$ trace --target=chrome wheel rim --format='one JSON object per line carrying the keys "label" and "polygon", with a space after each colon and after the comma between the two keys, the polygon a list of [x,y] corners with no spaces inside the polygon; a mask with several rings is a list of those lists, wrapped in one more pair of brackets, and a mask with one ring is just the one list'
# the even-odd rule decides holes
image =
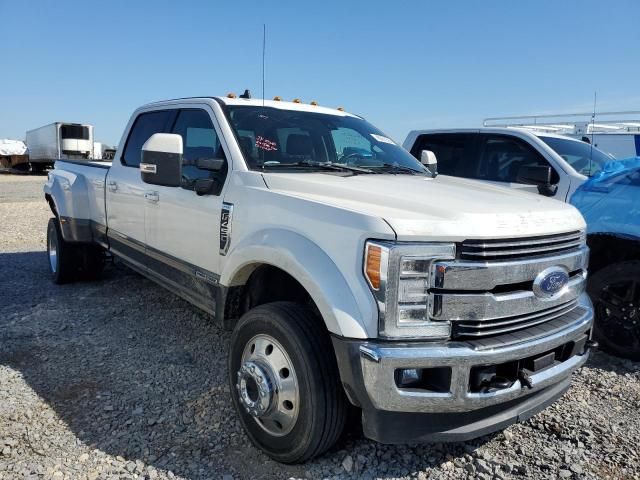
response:
{"label": "chrome wheel rim", "polygon": [[236,388],[241,406],[254,420],[260,427],[270,434],[276,436],[282,436],[288,434],[295,426],[299,411],[299,387],[295,370],[287,352],[277,340],[269,335],[260,334],[253,337],[246,345],[243,352],[240,367],[236,374]]}
{"label": "chrome wheel rim", "polygon": [[57,264],[57,240],[55,235],[55,231],[50,233],[48,240],[48,255],[50,263],[51,271],[56,274]]}

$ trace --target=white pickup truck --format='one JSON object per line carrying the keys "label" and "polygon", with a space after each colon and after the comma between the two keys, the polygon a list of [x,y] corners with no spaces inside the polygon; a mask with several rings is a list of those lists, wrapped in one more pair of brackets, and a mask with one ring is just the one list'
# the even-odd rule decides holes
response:
{"label": "white pickup truck", "polygon": [[584,293],[588,254],[582,216],[570,205],[465,179],[439,177],[361,117],[338,110],[292,102],[213,97],[170,100],[146,105],[134,112],[120,142],[113,163],[58,161],[43,190],[54,214],[48,225],[48,256],[53,279],[60,282],[99,275],[106,252],[212,315],[224,328],[232,329],[228,366],[232,398],[246,433],[257,446],[279,462],[301,462],[328,449],[341,434],[349,411],[360,411],[365,436],[381,442],[457,441],[476,437],[528,418],[560,397],[569,386],[571,374],[587,360],[592,326],[592,306]]}

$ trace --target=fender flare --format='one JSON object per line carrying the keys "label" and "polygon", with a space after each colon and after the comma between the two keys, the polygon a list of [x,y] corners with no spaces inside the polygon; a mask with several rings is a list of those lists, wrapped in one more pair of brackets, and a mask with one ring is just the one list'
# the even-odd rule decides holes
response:
{"label": "fender flare", "polygon": [[230,250],[219,283],[228,286],[243,285],[252,272],[260,265],[266,264],[279,268],[292,276],[305,288],[318,308],[329,331],[340,336],[355,338],[369,338],[361,320],[368,315],[377,315],[377,309],[372,295],[368,311],[363,311],[362,305],[358,303],[349,284],[329,255],[316,244],[307,238],[292,231],[281,229],[271,229],[258,231],[244,238]]}
{"label": "fender flare", "polygon": [[61,232],[65,241],[74,242],[86,242],[91,240],[90,221],[91,217],[86,179],[82,175],[60,170],[53,170],[43,188],[45,198],[50,199],[55,209],[54,213],[61,223]]}

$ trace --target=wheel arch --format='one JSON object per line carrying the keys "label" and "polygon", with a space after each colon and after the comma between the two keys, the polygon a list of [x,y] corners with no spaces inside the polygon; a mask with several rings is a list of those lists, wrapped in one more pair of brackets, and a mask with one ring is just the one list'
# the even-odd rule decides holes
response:
{"label": "wheel arch", "polygon": [[347,281],[329,255],[313,242],[299,234],[284,229],[258,232],[243,240],[230,251],[220,280],[229,290],[226,303],[231,310],[225,306],[225,324],[228,314],[233,314],[233,308],[238,308],[248,293],[258,285],[260,276],[269,279],[279,276],[286,279],[285,283],[294,295],[302,293],[295,285],[301,287],[324,322],[328,331],[338,335],[354,338],[365,338],[369,336],[361,319],[374,314],[375,305],[372,295],[369,311],[364,313]]}
{"label": "wheel arch", "polygon": [[640,260],[640,238],[623,234],[606,232],[608,233],[598,233],[588,234],[587,241],[590,251],[589,272],[592,274],[606,266],[617,262],[633,260]]}

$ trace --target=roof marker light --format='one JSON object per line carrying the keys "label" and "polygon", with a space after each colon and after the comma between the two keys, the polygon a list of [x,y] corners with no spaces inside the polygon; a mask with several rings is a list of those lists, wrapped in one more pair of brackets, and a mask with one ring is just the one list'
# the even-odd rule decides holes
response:
{"label": "roof marker light", "polygon": [[301,103],[301,100],[299,98],[295,98],[294,100],[293,98],[293,103]]}
{"label": "roof marker light", "polygon": [[340,111],[344,111],[344,108],[341,106],[340,106],[336,108],[338,109],[336,110]]}
{"label": "roof marker light", "polygon": [[311,100],[310,105],[315,106],[319,105],[318,104],[316,101],[312,101]]}
{"label": "roof marker light", "polygon": [[272,99],[275,101],[281,101],[281,97],[280,96],[276,96]]}
{"label": "roof marker light", "polygon": [[236,94],[231,92],[227,94],[227,98],[231,98],[232,99],[236,98]]}

